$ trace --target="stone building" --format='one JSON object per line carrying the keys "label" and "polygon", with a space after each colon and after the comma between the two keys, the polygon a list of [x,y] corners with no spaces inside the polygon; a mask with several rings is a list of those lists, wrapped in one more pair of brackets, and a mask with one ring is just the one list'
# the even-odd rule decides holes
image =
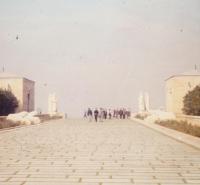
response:
{"label": "stone building", "polygon": [[0,88],[10,90],[16,97],[19,103],[19,106],[16,111],[17,112],[25,111],[30,112],[34,110],[35,98],[35,82],[23,77],[18,76],[16,75],[3,72],[4,73],[0,73]]}
{"label": "stone building", "polygon": [[200,72],[197,70],[193,70],[195,71],[192,71],[169,77],[166,81],[166,109],[168,112],[172,112],[176,114],[182,114],[183,103],[183,99],[186,94],[190,91],[194,89],[197,85],[200,85]]}

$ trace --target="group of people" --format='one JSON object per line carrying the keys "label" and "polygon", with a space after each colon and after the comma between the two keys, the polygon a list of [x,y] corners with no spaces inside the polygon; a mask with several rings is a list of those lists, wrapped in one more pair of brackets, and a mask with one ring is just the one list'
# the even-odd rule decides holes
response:
{"label": "group of people", "polygon": [[125,119],[130,118],[131,114],[131,111],[124,108],[118,109],[112,109],[114,110],[101,108],[97,109],[97,108],[93,110],[91,108],[87,108],[89,109],[84,113],[84,118],[88,118],[90,122],[94,119],[97,123],[98,119],[101,123],[103,120],[115,118],[116,119]]}

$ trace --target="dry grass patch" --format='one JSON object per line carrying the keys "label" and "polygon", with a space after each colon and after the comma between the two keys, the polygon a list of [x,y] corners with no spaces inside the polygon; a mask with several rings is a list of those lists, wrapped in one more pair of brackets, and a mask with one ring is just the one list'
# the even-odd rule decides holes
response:
{"label": "dry grass patch", "polygon": [[13,127],[19,126],[21,124],[19,123],[15,123],[11,121],[7,120],[1,121],[0,119],[0,129],[8,128]]}
{"label": "dry grass patch", "polygon": [[162,126],[172,129],[188,134],[198,137],[200,137],[200,127],[198,126],[193,125],[185,121],[184,121],[168,120],[166,121],[156,121],[155,123]]}

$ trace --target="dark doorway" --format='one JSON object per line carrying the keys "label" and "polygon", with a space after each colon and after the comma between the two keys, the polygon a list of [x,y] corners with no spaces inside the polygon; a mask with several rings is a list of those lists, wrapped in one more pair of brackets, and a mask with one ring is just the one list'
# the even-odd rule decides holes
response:
{"label": "dark doorway", "polygon": [[30,93],[28,93],[27,96],[27,112],[31,111],[30,110]]}

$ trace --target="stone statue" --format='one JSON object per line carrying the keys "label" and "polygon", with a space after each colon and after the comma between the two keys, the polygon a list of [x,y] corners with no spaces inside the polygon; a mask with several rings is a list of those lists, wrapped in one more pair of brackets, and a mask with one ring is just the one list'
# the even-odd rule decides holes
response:
{"label": "stone statue", "polygon": [[50,116],[56,115],[58,111],[57,108],[57,98],[55,93],[51,93],[53,94],[49,94],[48,101],[48,112]]}
{"label": "stone statue", "polygon": [[148,107],[150,106],[149,103],[149,94],[147,92],[143,93],[145,92],[141,92],[139,96],[138,103],[139,107],[139,111],[140,113],[145,112],[149,112],[150,108]]}
{"label": "stone statue", "polygon": [[149,95],[146,91],[144,94],[145,104],[145,111],[148,112],[150,111],[150,106],[149,99]]}

